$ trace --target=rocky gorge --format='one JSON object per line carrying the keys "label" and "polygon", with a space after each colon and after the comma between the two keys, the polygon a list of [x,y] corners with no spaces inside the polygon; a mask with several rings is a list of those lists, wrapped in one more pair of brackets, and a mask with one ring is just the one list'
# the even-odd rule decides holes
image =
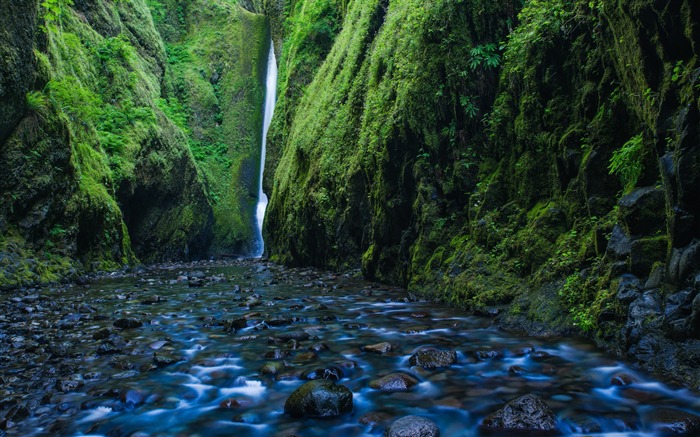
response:
{"label": "rocky gorge", "polygon": [[[390,410],[393,426],[383,414],[348,426],[347,434],[387,432],[454,433],[436,410],[467,424],[470,433],[525,422],[511,415],[527,409],[565,433],[625,432],[655,433],[668,418],[670,431],[694,433],[697,411],[694,396],[648,380],[645,371],[692,391],[700,391],[700,245],[697,196],[700,167],[700,69],[698,62],[700,7],[694,0],[429,0],[208,0],[0,0],[0,85],[0,303],[3,307],[3,386],[25,385],[5,392],[1,413],[8,433],[53,426],[60,416],[107,415],[56,429],[56,433],[112,432],[116,435],[147,432],[109,421],[111,413],[151,404],[148,391],[100,393],[90,399],[110,398],[104,405],[75,401],[104,380],[77,371],[79,359],[136,354],[141,359],[120,370],[128,378],[181,366],[171,387],[195,386],[152,403],[170,411],[193,400],[200,410],[217,411],[225,393],[207,382],[213,366],[244,379],[222,383],[232,393],[257,393],[260,369],[245,367],[243,374],[223,349],[194,371],[180,360],[130,343],[132,333],[154,328],[139,317],[106,318],[108,312],[167,306],[189,287],[216,286],[212,275],[150,278],[161,288],[146,295],[117,292],[107,297],[84,285],[95,272],[129,272],[141,279],[154,263],[243,258],[253,252],[255,235],[263,231],[266,263],[257,267],[283,273],[266,279],[271,287],[310,266],[337,272],[354,271],[384,290],[388,309],[402,297],[427,315],[447,304],[477,330],[494,325],[516,336],[487,332],[506,346],[467,351],[458,344],[471,336],[439,321],[436,333],[417,324],[401,335],[438,335],[437,339],[397,346],[396,332],[353,345],[345,355],[396,356],[395,372],[360,378],[334,361],[304,372],[346,384],[355,401],[352,411],[371,414],[376,401],[361,402],[378,387],[430,397],[435,384],[456,368],[482,376],[505,369],[479,369],[480,362],[508,363],[508,379],[460,390],[506,390],[504,395],[479,407],[470,395],[448,405]],[[558,379],[561,373],[586,362],[585,353],[564,357],[567,341],[578,342],[587,337],[615,359],[640,367],[611,375],[613,364],[592,364],[606,379],[571,369],[586,382],[585,397]],[[275,115],[268,133],[264,174],[260,172],[264,87],[270,41],[279,66]],[[292,313],[287,317],[226,320],[224,334],[290,325],[310,319],[319,324],[335,321]],[[268,376],[283,370],[311,331],[273,340]],[[309,392],[298,397],[326,412],[326,398],[338,398],[338,412],[348,417],[347,390],[317,381],[323,400]],[[222,311],[228,298],[253,307],[277,302],[220,284],[223,298],[208,303],[208,312]],[[604,409],[584,412],[579,429],[562,403],[589,396]],[[300,411],[279,403],[293,392],[283,381],[264,393],[279,391],[264,420]],[[255,216],[259,181],[270,198],[262,231]],[[343,324],[347,336],[369,329],[372,310]],[[76,330],[90,322],[103,327],[105,338],[83,338]],[[77,289],[88,307],[58,308]],[[514,351],[518,334],[539,346],[526,354]],[[611,398],[628,410],[612,418],[607,409]],[[296,299],[302,288],[275,295],[280,299]],[[553,364],[537,360],[539,349],[553,356]],[[538,390],[535,381],[553,382],[557,389]],[[246,432],[272,432],[257,421]],[[98,341],[105,351],[77,348]],[[180,344],[169,352],[197,355]],[[62,349],[64,334],[77,352]],[[236,340],[236,354],[252,353]],[[32,390],[39,380],[47,398]],[[129,305],[104,306],[103,299]],[[240,402],[263,402],[255,395]]]}

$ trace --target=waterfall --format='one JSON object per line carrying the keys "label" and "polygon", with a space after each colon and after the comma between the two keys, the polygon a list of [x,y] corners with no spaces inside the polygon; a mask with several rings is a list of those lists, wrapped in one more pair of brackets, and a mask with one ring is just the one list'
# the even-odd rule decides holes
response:
{"label": "waterfall", "polygon": [[271,40],[268,58],[265,91],[265,100],[263,112],[263,126],[261,146],[261,154],[259,178],[258,200],[256,212],[257,226],[257,239],[254,256],[261,257],[264,251],[264,242],[262,234],[263,224],[265,212],[268,202],[268,197],[263,191],[263,175],[265,163],[266,151],[266,138],[273,114],[276,97],[277,75],[277,66],[274,51],[274,47]]}

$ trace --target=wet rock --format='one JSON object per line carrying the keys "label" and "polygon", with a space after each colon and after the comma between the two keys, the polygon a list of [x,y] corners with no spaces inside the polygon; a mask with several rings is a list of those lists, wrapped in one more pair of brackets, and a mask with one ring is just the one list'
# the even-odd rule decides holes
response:
{"label": "wet rock", "polygon": [[162,296],[154,295],[148,297],[142,301],[141,300],[141,304],[146,305],[151,305],[167,301],[166,299],[161,297]]}
{"label": "wet rock", "polygon": [[287,341],[291,340],[302,341],[308,340],[310,338],[310,334],[304,331],[290,331],[276,335],[276,338],[282,341]]}
{"label": "wet rock", "polygon": [[323,417],[336,416],[353,411],[353,396],[351,391],[346,387],[324,379],[320,379],[305,383],[294,391],[286,401],[284,408],[284,412],[295,417]]}
{"label": "wet rock", "polygon": [[79,380],[69,379],[61,379],[56,382],[55,387],[57,391],[64,392],[70,392],[74,391],[78,389],[84,385],[83,381]]}
{"label": "wet rock", "polygon": [[392,350],[392,345],[388,342],[382,342],[376,344],[364,346],[362,348],[363,351],[368,352],[383,354]]}
{"label": "wet rock", "polygon": [[617,290],[616,299],[625,305],[628,305],[639,297],[641,293],[641,282],[635,275],[629,274],[625,274],[620,277],[620,281]]}
{"label": "wet rock", "polygon": [[261,369],[260,373],[263,375],[275,375],[279,373],[284,367],[283,363],[277,362],[266,362]]}
{"label": "wet rock", "polygon": [[246,412],[237,415],[233,417],[232,421],[238,423],[253,424],[257,424],[261,423],[261,419],[256,413],[250,412]]}
{"label": "wet rock", "polygon": [[497,431],[501,430],[516,431],[524,431],[531,432],[535,431],[546,432],[555,432],[557,429],[556,417],[544,401],[539,397],[532,394],[528,394],[509,401],[504,407],[486,417],[481,424],[482,428],[488,431]]}
{"label": "wet rock", "polygon": [[632,235],[652,235],[659,231],[665,231],[665,215],[666,211],[664,190],[660,187],[652,186],[637,189],[621,198],[618,203],[621,216],[625,222]]}
{"label": "wet rock", "polygon": [[606,248],[606,254],[613,259],[622,260],[629,256],[632,246],[632,240],[620,225],[616,224],[613,228]]}
{"label": "wet rock", "polygon": [[316,360],[317,356],[313,351],[308,351],[306,352],[302,352],[297,354],[294,358],[294,362],[297,363],[301,363],[310,362]]}
{"label": "wet rock", "polygon": [[610,384],[616,386],[625,386],[636,382],[636,379],[632,376],[626,373],[621,372],[613,375],[611,378]]}
{"label": "wet rock", "polygon": [[301,375],[301,379],[310,380],[325,379],[334,381],[338,381],[344,377],[344,371],[340,367],[336,366],[329,366],[324,368],[320,368],[304,372]]}
{"label": "wet rock", "polygon": [[114,326],[121,329],[133,329],[138,328],[142,326],[142,322],[136,319],[132,318],[123,318],[117,320],[113,323],[113,327]]}
{"label": "wet rock", "polygon": [[290,356],[291,354],[290,352],[279,349],[275,349],[267,352],[264,354],[264,358],[269,359],[274,359],[278,360],[280,359],[284,359]]}
{"label": "wet rock", "polygon": [[656,432],[662,433],[665,435],[669,434],[678,435],[696,435],[700,434],[700,416],[695,415],[685,411],[668,408],[658,408],[647,414],[644,420],[648,428]]}
{"label": "wet rock", "polygon": [[309,351],[310,350],[317,352],[328,350],[329,350],[329,346],[325,343],[318,343],[309,347]]}
{"label": "wet rock", "polygon": [[418,384],[418,380],[415,378],[409,375],[401,373],[393,373],[370,381],[369,385],[371,388],[383,391],[406,391]]}
{"label": "wet rock", "polygon": [[700,267],[700,241],[694,241],[687,246],[682,248],[673,248],[670,260],[668,264],[668,275],[670,280],[675,283],[680,284],[689,279],[689,276]]}
{"label": "wet rock", "polygon": [[121,392],[120,399],[128,409],[132,409],[140,406],[144,404],[146,399],[146,395],[142,392],[137,390],[129,389]]}
{"label": "wet rock", "polygon": [[388,421],[392,417],[387,414],[382,412],[368,412],[359,418],[358,422],[363,425],[370,426],[375,426]]}
{"label": "wet rock", "polygon": [[503,353],[499,351],[491,349],[487,349],[489,350],[479,350],[474,353],[475,357],[479,360],[483,361],[493,359],[498,359],[503,357]]}
{"label": "wet rock", "polygon": [[546,360],[552,357],[548,352],[544,351],[536,351],[531,354],[530,353],[530,358],[534,360],[534,361],[541,362]]}
{"label": "wet rock", "polygon": [[122,348],[118,345],[111,341],[108,340],[101,343],[100,344],[97,349],[97,354],[102,356],[107,355],[119,354],[122,353]]}
{"label": "wet rock", "polygon": [[162,368],[176,363],[183,360],[168,354],[154,352],[153,359],[153,364],[159,368]]}
{"label": "wet rock", "polygon": [[602,432],[602,427],[599,421],[593,417],[585,416],[577,416],[566,419],[567,424],[568,424],[573,432],[581,434],[591,434],[598,433]]}
{"label": "wet rock", "polygon": [[648,330],[660,327],[662,323],[661,302],[660,294],[658,290],[648,290],[632,302],[629,307],[627,324],[626,325],[630,339],[636,341],[646,334]]}
{"label": "wet rock", "polygon": [[97,331],[93,334],[92,338],[95,340],[103,340],[108,338],[111,334],[111,330],[107,328],[105,328]]}
{"label": "wet rock", "polygon": [[285,315],[281,315],[279,316],[275,316],[271,318],[266,320],[266,323],[270,326],[283,326],[291,324],[298,320],[298,318]]}
{"label": "wet rock", "polygon": [[243,318],[240,318],[232,320],[226,321],[223,323],[224,331],[229,332],[235,332],[236,330],[245,328],[247,325],[247,319]]}
{"label": "wet rock", "polygon": [[420,319],[422,318],[426,318],[430,317],[430,313],[422,311],[418,311],[416,312],[412,312],[410,315],[411,318],[416,318]]}
{"label": "wet rock", "polygon": [[423,349],[412,355],[409,359],[409,365],[422,367],[425,369],[430,369],[442,367],[448,367],[455,363],[457,358],[456,351],[452,350],[447,351],[432,349]]}
{"label": "wet rock", "polygon": [[368,327],[368,325],[363,323],[351,322],[343,324],[344,329],[355,330],[364,329]]}
{"label": "wet rock", "polygon": [[244,398],[229,398],[220,402],[219,407],[223,409],[233,409],[246,408],[251,407],[254,403],[252,399]]}
{"label": "wet rock", "polygon": [[418,334],[423,333],[430,329],[430,327],[425,325],[415,325],[408,327],[401,330],[402,333],[407,334]]}
{"label": "wet rock", "polygon": [[387,437],[440,437],[440,431],[436,423],[425,417],[411,415],[395,420],[387,429],[384,434]]}
{"label": "wet rock", "polygon": [[509,367],[508,372],[509,374],[514,375],[522,375],[528,373],[526,369],[524,367],[516,365],[514,365]]}
{"label": "wet rock", "polygon": [[692,303],[692,313],[690,317],[690,329],[692,334],[694,338],[700,338],[700,292],[694,299]]}

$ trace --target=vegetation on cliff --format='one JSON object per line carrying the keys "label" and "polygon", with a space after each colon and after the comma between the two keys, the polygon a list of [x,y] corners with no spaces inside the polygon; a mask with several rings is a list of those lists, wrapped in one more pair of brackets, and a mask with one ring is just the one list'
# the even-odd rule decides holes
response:
{"label": "vegetation on cliff", "polygon": [[[692,197],[697,188],[700,90],[698,83],[698,9],[689,1],[660,5],[651,0],[599,1],[560,0],[523,2],[370,0],[334,4],[319,15],[304,14],[306,4],[287,11],[282,65],[293,66],[317,53],[304,42],[330,35],[334,43],[317,68],[281,84],[280,94],[300,96],[277,115],[269,141],[275,174],[267,185],[272,194],[267,220],[267,241],[272,257],[285,262],[340,268],[361,260],[366,276],[409,286],[413,290],[485,314],[499,315],[502,324],[535,332],[587,332],[608,347],[634,356],[653,369],[682,369],[676,377],[696,386],[700,381],[687,370],[700,349],[694,328],[700,317],[695,276],[700,266],[696,241],[698,212]],[[289,35],[315,28],[321,29],[295,42]],[[315,16],[316,26],[305,22]]]}
{"label": "vegetation on cliff", "polygon": [[204,2],[124,0],[120,2],[49,0],[13,2],[13,15],[24,17],[18,23],[2,21],[2,30],[9,35],[0,45],[12,62],[2,69],[3,122],[0,140],[0,172],[5,175],[0,187],[0,284],[4,287],[56,280],[80,269],[113,269],[136,262],[205,257],[212,253],[245,251],[254,225],[251,196],[255,196],[260,135],[259,109],[262,99],[261,76],[264,66],[268,31],[263,17],[248,13],[231,1]]}

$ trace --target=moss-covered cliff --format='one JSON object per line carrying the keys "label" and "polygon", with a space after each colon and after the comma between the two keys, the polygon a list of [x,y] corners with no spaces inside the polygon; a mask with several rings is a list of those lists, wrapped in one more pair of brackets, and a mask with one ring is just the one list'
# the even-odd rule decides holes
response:
{"label": "moss-covered cliff", "polygon": [[630,354],[652,369],[677,372],[675,378],[698,388],[700,384],[692,363],[700,356],[697,331],[700,313],[696,275],[699,270],[697,194],[700,90],[698,56],[700,12],[694,1],[658,2],[651,0],[586,1],[572,0],[506,2],[433,0],[429,2],[360,0],[346,3],[298,2],[287,11],[282,56],[281,102],[269,138],[274,176],[266,184],[272,194],[265,227],[271,257],[292,264],[312,264],[335,268],[360,264],[368,277],[407,285],[414,290],[481,313],[498,315],[502,324],[541,333],[585,332],[621,354]]}
{"label": "moss-covered cliff", "polygon": [[255,194],[260,136],[259,108],[262,104],[262,80],[268,36],[265,18],[243,10],[232,1],[148,1],[56,0],[11,2],[3,0],[1,30],[0,110],[3,122],[0,126],[0,229],[0,287],[55,280],[79,269],[111,269],[136,262],[205,257],[216,253],[245,251],[254,227],[252,198]]}

